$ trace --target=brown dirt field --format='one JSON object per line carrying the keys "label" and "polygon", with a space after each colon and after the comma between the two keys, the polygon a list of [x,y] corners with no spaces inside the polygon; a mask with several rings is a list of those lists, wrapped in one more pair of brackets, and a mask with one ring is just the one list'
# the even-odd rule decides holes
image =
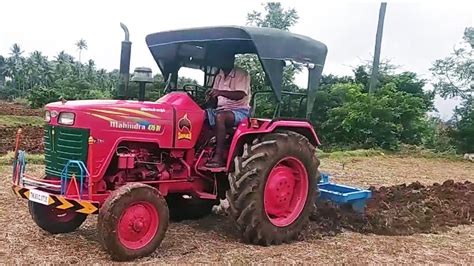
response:
{"label": "brown dirt field", "polygon": [[[29,153],[41,153],[44,151],[43,136],[43,128],[38,126],[22,126],[22,142],[20,147],[24,150]],[[0,126],[0,155],[14,150],[15,146],[16,138],[16,134],[19,127],[4,127]]]}
{"label": "brown dirt field", "polygon": [[[44,151],[43,140],[43,128],[38,126],[33,126],[30,124],[25,123],[21,126],[24,134],[22,134],[23,140],[21,145],[22,149],[30,153],[41,153]],[[23,116],[34,116],[43,117],[44,113],[43,109],[31,109],[24,105],[1,101],[0,102],[0,116],[6,115]],[[4,154],[10,151],[14,150],[16,134],[18,127],[0,125],[0,155]]]}
{"label": "brown dirt field", "polygon": [[372,196],[363,215],[354,212],[350,206],[336,206],[329,202],[318,202],[317,207],[311,218],[320,228],[324,232],[341,232],[343,228],[362,233],[375,233],[381,235],[411,235],[417,233],[438,233],[459,225],[472,225],[474,214],[474,183],[467,181],[463,183],[447,180],[441,184],[437,183],[427,186],[417,182],[407,184],[376,188],[371,186]]}
{"label": "brown dirt field", "polygon": [[[355,232],[342,228],[342,232],[324,232],[318,223],[312,222],[302,241],[278,246],[262,247],[241,243],[231,222],[224,216],[213,215],[200,220],[172,223],[160,248],[149,257],[140,259],[133,263],[227,263],[247,264],[252,263],[315,263],[319,264],[332,263],[449,263],[474,264],[474,225],[463,225],[449,228],[436,233],[389,236]],[[33,222],[29,216],[25,201],[15,198],[9,186],[10,167],[2,166],[0,170],[0,212],[0,263],[85,263],[106,263],[110,260],[98,242],[96,228],[96,217],[92,217],[75,233],[60,235],[51,235],[40,230]],[[449,178],[458,181],[474,181],[474,164],[467,162],[456,162],[434,159],[380,157],[355,158],[346,163],[343,170],[340,161],[327,159],[322,160],[322,170],[337,176],[339,182],[367,187],[372,186],[389,186],[416,181],[420,181],[423,186],[412,190],[433,189],[427,185],[435,182],[442,183]],[[393,191],[408,191],[397,186],[388,188],[379,188],[374,196],[383,201],[389,200]],[[41,166],[29,166],[29,170],[39,173],[43,170]],[[437,197],[443,195],[443,190],[432,192]],[[403,204],[410,202],[396,198]],[[472,196],[468,190],[466,197]]]}
{"label": "brown dirt field", "polygon": [[8,115],[29,116],[38,116],[42,117],[43,115],[43,110],[41,109],[32,109],[20,104],[11,103],[2,101],[0,101],[0,115]]}
{"label": "brown dirt field", "polygon": [[443,159],[434,158],[430,159],[426,158],[386,156],[375,156],[373,157],[366,157],[346,158],[338,160],[322,160],[321,165],[321,171],[330,173],[336,182],[351,185],[365,187],[376,186],[374,187],[396,185],[406,183],[419,182],[423,184],[441,183],[450,179],[461,182],[474,180],[474,164],[464,161],[450,161]]}

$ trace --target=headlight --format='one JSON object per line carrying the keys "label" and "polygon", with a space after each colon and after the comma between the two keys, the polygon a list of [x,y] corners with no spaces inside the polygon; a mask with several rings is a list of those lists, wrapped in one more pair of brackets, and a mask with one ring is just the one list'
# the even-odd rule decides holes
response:
{"label": "headlight", "polygon": [[58,119],[58,123],[60,124],[67,125],[73,125],[74,123],[75,118],[75,114],[74,113],[66,112],[61,112],[59,115]]}
{"label": "headlight", "polygon": [[51,115],[50,111],[46,111],[45,114],[45,119],[44,117],[45,122],[50,122],[51,120]]}

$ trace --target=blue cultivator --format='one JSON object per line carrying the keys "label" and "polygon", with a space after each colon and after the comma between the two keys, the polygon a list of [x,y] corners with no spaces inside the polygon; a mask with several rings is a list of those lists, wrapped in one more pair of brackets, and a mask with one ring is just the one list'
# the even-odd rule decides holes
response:
{"label": "blue cultivator", "polygon": [[327,174],[321,173],[321,180],[318,186],[320,194],[319,196],[319,200],[327,200],[335,203],[339,205],[343,205],[347,204],[351,205],[353,210],[363,214],[366,204],[367,200],[371,198],[371,191],[343,185],[329,182],[329,175]]}

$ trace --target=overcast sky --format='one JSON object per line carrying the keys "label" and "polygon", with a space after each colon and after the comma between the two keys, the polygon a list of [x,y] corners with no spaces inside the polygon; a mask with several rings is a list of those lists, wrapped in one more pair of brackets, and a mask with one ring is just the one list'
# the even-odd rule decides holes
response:
{"label": "overcast sky", "polygon": [[[12,44],[17,42],[27,54],[38,49],[51,58],[63,50],[77,57],[78,53],[73,43],[82,38],[86,40],[89,48],[82,55],[83,60],[94,59],[98,67],[109,69],[118,68],[120,45],[123,34],[118,22],[124,22],[130,30],[132,45],[131,69],[140,66],[150,66],[156,74],[158,69],[147,48],[144,41],[147,34],[160,31],[199,26],[232,25],[244,25],[246,21],[246,14],[254,9],[261,10],[263,1],[211,1],[207,0],[191,1],[178,0],[170,1],[83,1],[13,0],[0,3],[0,54],[7,55]],[[429,68],[434,60],[448,55],[452,50],[454,45],[460,41],[465,27],[474,25],[474,1],[432,1],[388,1],[382,47],[382,58],[387,58],[404,69],[416,72],[426,79],[430,78]],[[312,0],[294,1],[281,1],[285,7],[295,7],[300,17],[298,24],[290,30],[294,32],[309,36],[326,44],[329,50],[324,73],[328,74],[351,75],[351,68],[363,60],[369,59],[373,53],[375,34],[380,1],[316,1]],[[450,117],[455,101],[446,101],[438,99],[436,103],[442,118],[446,119]],[[302,77],[298,77],[297,83],[304,84]],[[196,73],[186,72],[190,77],[196,77]]]}

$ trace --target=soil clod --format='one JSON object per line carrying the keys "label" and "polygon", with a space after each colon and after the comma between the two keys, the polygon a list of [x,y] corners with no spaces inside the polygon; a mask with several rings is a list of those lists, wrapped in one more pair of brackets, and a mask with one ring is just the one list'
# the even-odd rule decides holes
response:
{"label": "soil clod", "polygon": [[474,184],[468,181],[462,182],[456,182],[447,179],[443,184],[435,183],[427,187],[416,181],[408,185],[404,184],[387,187],[383,186],[379,188],[371,187],[372,197],[367,203],[366,212],[362,215],[354,212],[346,206],[339,207],[327,202],[317,202],[317,209],[311,219],[317,223],[313,225],[326,235],[339,232],[344,228],[363,233],[373,233],[383,235],[409,235],[417,233],[435,233],[443,231],[449,227],[472,223],[474,212]]}

